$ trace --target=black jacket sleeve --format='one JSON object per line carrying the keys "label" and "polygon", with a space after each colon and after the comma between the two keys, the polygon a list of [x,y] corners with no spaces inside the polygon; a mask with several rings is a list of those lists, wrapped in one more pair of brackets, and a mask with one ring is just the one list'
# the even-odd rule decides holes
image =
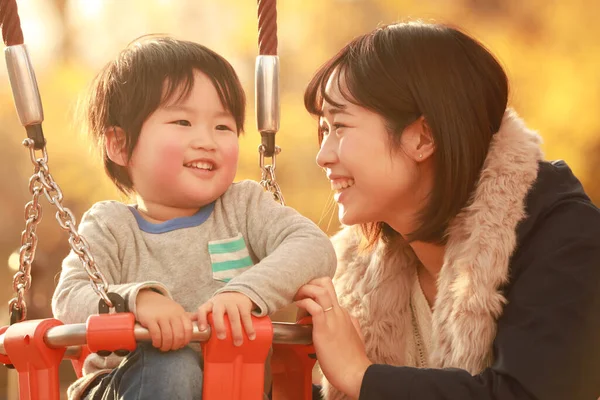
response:
{"label": "black jacket sleeve", "polygon": [[360,400],[533,400],[597,400],[600,396],[600,212],[588,202],[572,199],[554,207],[548,214],[536,221],[536,225],[521,242],[512,259],[510,281],[505,291],[508,302],[498,323],[498,330],[494,345],[495,363],[477,376],[471,376],[467,371],[455,369],[422,369],[374,365],[367,369],[361,387]]}

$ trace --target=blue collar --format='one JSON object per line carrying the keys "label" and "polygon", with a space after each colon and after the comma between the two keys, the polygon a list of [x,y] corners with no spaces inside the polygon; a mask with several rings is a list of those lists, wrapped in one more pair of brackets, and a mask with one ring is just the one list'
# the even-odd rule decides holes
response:
{"label": "blue collar", "polygon": [[199,209],[194,215],[185,217],[179,217],[160,223],[153,223],[144,219],[139,212],[136,205],[132,205],[128,206],[129,209],[135,217],[139,227],[143,231],[148,233],[157,234],[168,232],[176,230],[198,226],[205,222],[214,210],[215,202],[213,202]]}

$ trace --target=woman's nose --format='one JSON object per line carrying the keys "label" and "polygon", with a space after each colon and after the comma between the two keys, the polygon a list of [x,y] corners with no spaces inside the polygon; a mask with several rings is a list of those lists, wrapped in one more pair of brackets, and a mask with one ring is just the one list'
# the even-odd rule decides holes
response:
{"label": "woman's nose", "polygon": [[338,161],[337,150],[335,146],[334,140],[331,139],[331,136],[324,137],[319,151],[316,157],[316,162],[320,167],[325,168],[329,165],[336,163]]}

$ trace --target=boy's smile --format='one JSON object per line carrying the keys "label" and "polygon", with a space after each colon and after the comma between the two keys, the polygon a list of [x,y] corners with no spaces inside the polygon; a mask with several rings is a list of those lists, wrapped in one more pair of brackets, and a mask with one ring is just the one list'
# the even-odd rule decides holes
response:
{"label": "boy's smile", "polygon": [[234,117],[224,109],[219,96],[211,80],[202,72],[194,71],[194,85],[187,96],[181,97],[179,92],[158,108],[143,124],[139,139],[128,167],[137,194],[138,206],[142,212],[154,219],[165,220],[193,214],[200,208],[212,202],[222,195],[230,186],[236,174],[239,149],[237,128]]}

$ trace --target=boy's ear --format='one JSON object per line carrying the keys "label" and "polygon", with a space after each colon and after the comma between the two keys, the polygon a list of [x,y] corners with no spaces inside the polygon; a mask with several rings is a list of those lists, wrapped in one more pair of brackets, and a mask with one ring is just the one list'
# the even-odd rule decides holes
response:
{"label": "boy's ear", "polygon": [[108,127],[105,134],[106,138],[105,147],[108,158],[116,164],[125,167],[128,165],[128,154],[126,146],[126,141],[125,132],[119,127]]}

